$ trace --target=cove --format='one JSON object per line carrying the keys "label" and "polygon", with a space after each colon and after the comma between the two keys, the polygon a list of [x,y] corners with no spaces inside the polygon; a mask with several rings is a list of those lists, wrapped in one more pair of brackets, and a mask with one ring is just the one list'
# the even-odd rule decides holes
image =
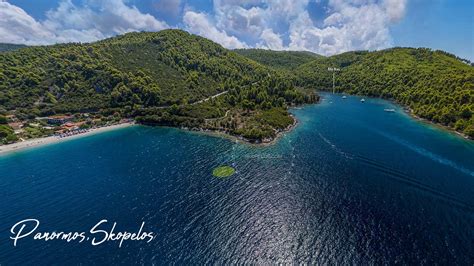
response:
{"label": "cove", "polygon": [[[474,144],[458,136],[410,118],[399,106],[383,100],[367,98],[363,104],[358,97],[322,93],[322,103],[291,110],[300,122],[294,130],[281,137],[273,146],[256,146],[170,128],[130,127],[56,144],[23,151],[0,157],[0,264],[14,264],[40,262],[44,264],[76,264],[93,262],[97,264],[166,263],[317,263],[361,264],[410,263],[470,264],[474,259]],[[103,219],[117,223],[116,231],[134,231],[145,221],[145,231],[154,233],[155,237],[151,242],[124,242],[120,249],[115,242],[94,246],[86,241],[82,243],[46,242],[22,238],[14,248],[10,236],[10,228],[19,221],[28,218],[40,219],[42,231],[86,232]],[[232,165],[236,173],[226,178],[214,178],[213,169],[223,165]],[[383,112],[393,108],[396,112]]]}

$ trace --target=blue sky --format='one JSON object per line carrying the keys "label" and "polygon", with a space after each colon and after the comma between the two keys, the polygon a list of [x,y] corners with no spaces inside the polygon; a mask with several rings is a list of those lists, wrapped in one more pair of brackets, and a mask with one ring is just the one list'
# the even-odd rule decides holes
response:
{"label": "blue sky", "polygon": [[77,0],[0,0],[0,42],[35,44],[47,44],[63,42],[88,42],[132,31],[156,31],[168,28],[180,28],[213,40],[228,48],[254,47],[278,50],[307,50],[326,55],[338,54],[345,51],[365,49],[374,50],[397,46],[424,47],[444,50],[474,61],[474,1],[470,0],[275,0]]}

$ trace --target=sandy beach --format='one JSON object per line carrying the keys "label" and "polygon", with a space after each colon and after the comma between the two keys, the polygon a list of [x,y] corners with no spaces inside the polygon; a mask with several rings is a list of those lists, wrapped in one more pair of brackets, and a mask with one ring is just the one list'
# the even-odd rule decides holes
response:
{"label": "sandy beach", "polygon": [[89,129],[87,132],[61,138],[57,136],[52,136],[41,138],[25,140],[25,141],[0,146],[0,156],[8,153],[26,149],[45,145],[57,143],[79,138],[117,129],[127,127],[134,125],[134,123],[123,123],[119,124],[97,128]]}

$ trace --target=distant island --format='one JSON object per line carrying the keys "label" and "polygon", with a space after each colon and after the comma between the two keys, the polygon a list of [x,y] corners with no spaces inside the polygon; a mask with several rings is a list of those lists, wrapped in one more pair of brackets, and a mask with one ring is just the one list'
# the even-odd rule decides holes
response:
{"label": "distant island", "polygon": [[220,131],[253,143],[270,142],[282,132],[291,128],[295,121],[288,111],[290,107],[320,101],[316,90],[333,90],[332,75],[327,68],[336,67],[341,69],[336,78],[335,91],[391,99],[410,109],[415,115],[457,131],[474,139],[474,69],[470,62],[442,51],[433,51],[423,48],[394,48],[376,52],[358,51],[327,57],[307,52],[273,51],[255,49],[229,50],[207,39],[179,30],[164,30],[159,32],[130,33],[89,44],[76,43],[28,47],[3,44],[0,56],[0,142],[6,144],[28,139],[67,133],[71,130],[85,129],[134,120],[141,124],[179,127],[194,130]]}

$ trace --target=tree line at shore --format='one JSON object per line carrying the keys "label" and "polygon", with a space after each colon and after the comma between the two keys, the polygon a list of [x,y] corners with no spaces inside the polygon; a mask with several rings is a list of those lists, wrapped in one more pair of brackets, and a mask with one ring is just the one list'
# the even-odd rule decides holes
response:
{"label": "tree line at shore", "polygon": [[[332,72],[327,70],[331,67],[338,67],[341,71],[336,73],[336,91],[340,92],[377,97],[393,100],[408,108],[417,116],[445,126],[474,138],[474,68],[471,62],[442,51],[435,51],[425,48],[402,48],[398,47],[375,52],[361,51],[348,52],[330,57],[315,57],[309,62],[300,61],[296,67],[287,68],[282,70],[297,87],[312,88],[319,90],[332,90]],[[252,53],[248,51],[243,54],[264,64],[268,63],[270,67],[281,52],[266,51],[265,53],[257,51]],[[280,61],[289,58],[284,56]]]}
{"label": "tree line at shore", "polygon": [[[271,109],[285,109],[291,105],[318,101],[315,93],[304,93],[280,73],[227,49],[207,39],[179,30],[166,30],[158,32],[131,33],[89,44],[72,43],[49,46],[28,47],[0,53],[0,114],[14,114],[20,121],[58,114],[91,113],[99,113],[105,116],[118,114],[125,118],[134,117],[138,120],[160,125],[171,125],[183,127],[210,128],[217,128],[255,140],[272,137],[278,129],[257,118],[268,113]],[[214,100],[198,103],[198,101],[221,92],[228,92]],[[289,113],[276,111],[271,113],[281,114],[282,121],[286,121]],[[219,120],[225,113],[229,115]]]}
{"label": "tree line at shore", "polygon": [[[393,100],[411,109],[415,115],[446,126],[474,138],[474,68],[468,62],[448,53],[421,48],[394,48],[375,52],[357,51],[326,57],[307,52],[291,52],[250,49],[230,51],[207,39],[179,30],[166,30],[158,32],[131,33],[89,44],[72,43],[49,46],[26,47],[6,46],[6,50],[15,50],[0,53],[0,115],[14,115],[20,121],[32,120],[38,117],[62,114],[95,113],[103,117],[133,118],[142,123],[190,128],[218,130],[257,141],[274,137],[277,133],[293,123],[286,108],[293,105],[316,102],[320,99],[314,91],[332,89],[332,76],[327,67],[337,67],[342,70],[337,73],[336,90],[340,92],[380,97]],[[13,142],[12,131],[7,124],[2,124],[0,139],[4,142]],[[209,98],[222,92],[227,92],[215,98]]]}

